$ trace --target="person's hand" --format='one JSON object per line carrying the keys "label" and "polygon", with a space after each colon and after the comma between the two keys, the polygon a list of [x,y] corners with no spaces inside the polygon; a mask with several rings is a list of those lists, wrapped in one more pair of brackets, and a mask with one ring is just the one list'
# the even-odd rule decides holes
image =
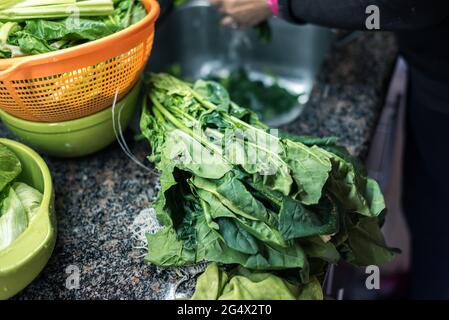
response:
{"label": "person's hand", "polygon": [[256,25],[269,18],[272,14],[269,6],[266,0],[208,0],[212,5],[216,6],[221,13],[225,16],[222,22],[223,25],[231,27],[251,27]]}

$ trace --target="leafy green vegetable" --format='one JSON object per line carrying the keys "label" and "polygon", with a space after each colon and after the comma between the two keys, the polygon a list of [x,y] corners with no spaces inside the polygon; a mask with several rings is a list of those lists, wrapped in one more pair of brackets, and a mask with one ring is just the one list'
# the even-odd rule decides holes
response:
{"label": "leafy green vegetable", "polygon": [[[318,298],[322,296],[316,277],[322,277],[328,263],[336,263],[342,258],[357,265],[372,264],[392,260],[397,251],[386,247],[379,226],[380,217],[385,208],[383,197],[376,182],[366,177],[357,162],[333,138],[295,137],[284,134],[277,136],[250,111],[240,107],[231,100],[226,90],[218,83],[200,80],[192,84],[165,74],[153,74],[148,81],[148,97],[144,101],[141,123],[142,135],[148,139],[152,148],[149,158],[161,173],[161,190],[154,204],[159,222],[165,227],[161,231],[148,235],[148,253],[146,260],[160,266],[178,266],[206,261],[228,264],[236,264],[252,270],[264,271],[289,272],[297,282],[295,298],[301,297]],[[236,278],[231,286],[253,287],[253,280]],[[235,293],[234,289],[227,291],[218,285],[214,297]],[[217,281],[225,279],[224,275],[216,275]]]}
{"label": "leafy green vegetable", "polygon": [[235,250],[239,251],[243,253],[252,255],[257,254],[259,250],[256,239],[250,234],[231,219],[227,218],[218,218],[217,222],[225,243],[231,248]]}
{"label": "leafy green vegetable", "polygon": [[28,217],[29,222],[36,215],[41,205],[43,196],[40,192],[24,183],[19,182],[15,182],[12,187],[20,201]]}
{"label": "leafy green vegetable", "polygon": [[351,263],[362,265],[374,264],[375,265],[382,265],[390,261],[398,251],[389,249],[386,245],[378,225],[378,220],[371,218],[363,218],[355,225],[350,227],[348,234],[348,246],[351,251],[351,257],[352,259]]}
{"label": "leafy green vegetable", "polygon": [[285,114],[294,108],[300,105],[299,100],[299,95],[292,93],[279,84],[277,80],[268,73],[264,75],[273,80],[273,84],[268,84],[260,80],[251,79],[246,69],[241,67],[233,71],[227,76],[217,76],[212,74],[209,79],[217,81],[227,89],[235,102],[252,110],[263,120],[270,120],[281,114]]}
{"label": "leafy green vegetable", "polygon": [[290,240],[288,239],[302,238],[317,235],[326,235],[333,234],[338,232],[338,220],[337,211],[332,202],[327,199],[323,199],[323,203],[311,207],[307,207],[300,202],[289,197],[285,197],[279,214],[279,229],[285,239]]}
{"label": "leafy green vegetable", "polygon": [[[0,58],[6,58],[50,52],[75,46],[89,41],[93,41],[107,36],[122,30],[139,21],[145,16],[146,12],[140,0],[89,0],[85,1],[65,0],[25,0],[7,9],[0,10]],[[72,12],[75,5],[79,12]]]}
{"label": "leafy green vegetable", "polygon": [[25,231],[29,223],[39,210],[42,199],[42,194],[38,191],[21,182],[15,182],[22,170],[21,162],[16,155],[5,146],[0,143],[0,250],[7,247]]}
{"label": "leafy green vegetable", "polygon": [[9,184],[20,174],[22,169],[20,161],[15,154],[11,151],[4,145],[0,144],[0,192]]}
{"label": "leafy green vegetable", "polygon": [[312,278],[307,284],[299,285],[288,281],[274,274],[263,272],[253,272],[244,268],[237,268],[231,271],[229,274],[223,271],[213,262],[198,279],[195,292],[191,300],[298,300],[322,300],[323,298],[319,282],[316,278]]}
{"label": "leafy green vegetable", "polygon": [[6,199],[4,199],[0,211],[0,250],[1,250],[10,245],[28,226],[28,217],[26,212],[20,200],[15,192],[13,188],[9,188],[9,191],[7,195]]}

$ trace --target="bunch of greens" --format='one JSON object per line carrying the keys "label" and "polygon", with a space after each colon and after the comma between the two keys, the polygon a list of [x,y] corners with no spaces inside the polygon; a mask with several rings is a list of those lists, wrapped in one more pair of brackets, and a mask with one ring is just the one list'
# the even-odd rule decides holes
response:
{"label": "bunch of greens", "polygon": [[19,160],[15,154],[2,144],[0,144],[0,251],[11,244],[14,240],[22,234],[38,211],[42,200],[42,194],[38,191],[21,182],[17,182],[16,179],[21,172],[22,168]]}
{"label": "bunch of greens", "polygon": [[301,286],[294,282],[288,281],[271,273],[263,272],[256,272],[240,267],[235,268],[229,274],[219,269],[216,263],[211,263],[204,272],[198,279],[195,292],[191,300],[322,300],[323,296],[320,284],[316,278],[312,278],[307,285]]}
{"label": "bunch of greens", "polygon": [[250,79],[247,71],[243,68],[239,68],[230,73],[228,77],[211,77],[211,79],[219,82],[222,86],[226,88],[230,95],[237,104],[250,108],[253,111],[263,120],[272,119],[293,109],[299,104],[298,100],[299,96],[292,93],[283,87],[276,81],[270,85],[265,84],[263,81]]}
{"label": "bunch of greens", "polygon": [[391,260],[397,252],[386,246],[380,228],[385,207],[384,200],[378,185],[374,180],[367,178],[361,166],[343,148],[336,146],[336,139],[290,136],[273,132],[259,120],[255,114],[231,101],[228,92],[218,83],[200,80],[191,85],[166,74],[153,74],[147,84],[152,108],[145,102],[141,122],[141,132],[149,141],[152,148],[150,159],[161,173],[161,190],[154,204],[158,219],[164,228],[154,234],[148,234],[148,254],[145,260],[160,266],[179,266],[206,261],[239,265],[249,269],[261,271],[272,270],[283,277],[292,276],[303,284],[309,283],[314,276],[322,277],[329,263],[336,263],[341,259],[357,265],[379,265]]}
{"label": "bunch of greens", "polygon": [[87,0],[83,1],[69,0],[24,0],[0,10],[0,58],[8,58],[49,52],[67,48],[102,38],[124,29],[141,20],[147,14],[140,0]]}

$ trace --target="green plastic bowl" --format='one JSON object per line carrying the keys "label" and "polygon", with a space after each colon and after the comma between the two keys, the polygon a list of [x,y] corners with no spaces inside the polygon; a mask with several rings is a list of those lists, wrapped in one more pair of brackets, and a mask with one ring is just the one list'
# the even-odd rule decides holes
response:
{"label": "green plastic bowl", "polygon": [[0,138],[0,143],[6,146],[15,153],[22,163],[22,172],[16,180],[26,183],[36,189],[43,193],[43,200],[39,210],[26,230],[9,246],[0,251],[0,300],[7,299],[18,293],[34,280],[43,269],[47,263],[54,249],[56,237],[56,222],[54,212],[54,194],[50,172],[44,160],[34,151],[28,147],[20,143],[10,140]]}
{"label": "green plastic bowl", "polygon": [[[17,118],[9,114],[4,111],[0,110],[0,117],[7,128],[13,133],[24,143],[35,149],[52,156],[67,158],[85,156],[96,152],[104,148],[112,143],[116,139],[113,127],[112,106],[91,116],[75,120],[53,123],[42,123],[29,121]],[[117,123],[117,116],[121,110],[120,123],[122,130],[125,130],[134,115],[141,86],[139,82],[124,98],[117,103],[115,110],[116,125]]]}

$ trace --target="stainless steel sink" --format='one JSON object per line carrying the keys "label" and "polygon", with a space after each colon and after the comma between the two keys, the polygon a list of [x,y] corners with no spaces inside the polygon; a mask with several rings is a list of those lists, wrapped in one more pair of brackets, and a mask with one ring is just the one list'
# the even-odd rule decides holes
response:
{"label": "stainless steel sink", "polygon": [[207,76],[211,74],[225,74],[237,67],[244,66],[249,73],[250,77],[260,79],[268,83],[274,80],[266,74],[274,75],[280,85],[293,92],[302,95],[295,110],[270,121],[273,126],[290,121],[298,116],[301,110],[299,106],[307,101],[316,75],[326,54],[329,50],[334,37],[332,32],[328,29],[312,26],[297,26],[275,18],[270,21],[273,34],[273,39],[269,44],[259,40],[254,30],[234,30],[220,26],[220,16],[215,9],[208,5],[207,1],[191,1],[185,5],[178,8],[163,19],[157,29],[154,47],[150,61],[146,71],[157,72],[167,71],[172,65],[179,65],[183,76],[193,79]]}

